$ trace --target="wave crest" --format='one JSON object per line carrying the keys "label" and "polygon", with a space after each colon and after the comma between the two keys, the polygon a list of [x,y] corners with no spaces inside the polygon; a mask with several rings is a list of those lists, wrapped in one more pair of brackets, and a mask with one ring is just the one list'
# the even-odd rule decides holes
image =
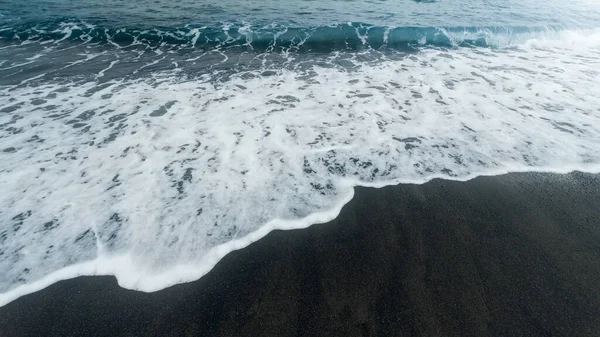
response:
{"label": "wave crest", "polygon": [[305,51],[328,52],[337,50],[386,49],[413,49],[422,46],[431,46],[448,48],[459,47],[507,47],[522,43],[533,38],[546,38],[558,35],[564,30],[560,27],[385,27],[353,22],[317,27],[291,27],[278,25],[258,26],[224,24],[220,27],[196,27],[189,25],[184,27],[143,29],[132,27],[105,27],[89,24],[85,22],[68,20],[38,23],[0,29],[0,40],[8,41],[53,42],[82,41],[103,44],[111,44],[122,47],[140,44],[154,46],[176,45],[191,48],[213,49],[239,47],[262,51]]}

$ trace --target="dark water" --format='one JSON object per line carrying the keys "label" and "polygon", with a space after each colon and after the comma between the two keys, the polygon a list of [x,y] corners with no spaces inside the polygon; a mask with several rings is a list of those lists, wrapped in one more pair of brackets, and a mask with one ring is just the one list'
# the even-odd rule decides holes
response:
{"label": "dark water", "polygon": [[139,1],[133,2],[114,0],[102,1],[86,0],[73,3],[60,0],[45,1],[33,0],[24,6],[22,2],[10,0],[3,2],[0,8],[4,20],[11,23],[38,22],[75,18],[106,26],[131,28],[180,27],[190,24],[215,26],[225,22],[242,22],[254,25],[268,25],[274,23],[298,27],[328,25],[333,23],[360,22],[386,26],[416,26],[420,27],[441,26],[538,26],[565,25],[570,26],[593,25],[597,23],[597,2],[581,0],[569,2],[559,1],[546,1],[542,6],[536,1],[485,1],[479,0],[451,1],[415,1],[411,0],[391,1],[358,1],[354,0],[330,1],[234,1],[228,0],[216,2],[196,1],[180,1],[173,3],[162,1]]}
{"label": "dark water", "polygon": [[[328,58],[322,53],[368,51],[363,60],[381,57],[378,53],[394,51],[413,51],[424,45],[446,48],[461,46],[494,47],[516,44],[528,36],[567,29],[595,28],[599,19],[598,8],[591,0],[566,4],[562,1],[552,1],[541,6],[534,1],[462,1],[458,2],[430,1],[305,1],[291,3],[278,1],[224,1],[217,4],[192,1],[173,4],[160,1],[127,2],[119,1],[81,1],[75,5],[66,1],[29,1],[26,7],[17,1],[6,1],[0,4],[0,44],[4,46],[0,82],[14,84],[39,75],[69,76],[102,71],[104,64],[116,61],[115,55],[120,55],[118,65],[103,73],[105,79],[118,78],[136,71],[141,61],[158,62],[148,70],[163,69],[199,55],[204,55],[203,64],[185,69],[190,72],[210,72],[215,68],[240,70],[273,63],[275,67],[283,67],[291,53],[297,58],[304,58],[309,53],[326,63]],[[165,53],[171,54],[164,59],[155,56]],[[260,63],[255,63],[257,55],[261,58]],[[336,56],[345,60],[348,55]],[[33,60],[22,65],[24,59]],[[101,57],[90,57],[101,52]]]}

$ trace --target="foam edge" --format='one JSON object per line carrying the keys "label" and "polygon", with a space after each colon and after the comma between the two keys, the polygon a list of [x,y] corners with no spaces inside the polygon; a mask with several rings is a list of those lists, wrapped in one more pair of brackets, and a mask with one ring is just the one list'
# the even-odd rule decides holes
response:
{"label": "foam edge", "polygon": [[108,257],[101,256],[93,260],[65,267],[51,273],[31,283],[21,285],[4,293],[0,293],[0,308],[22,297],[44,289],[57,282],[83,276],[115,276],[118,285],[124,288],[148,293],[158,291],[178,284],[196,281],[214,268],[219,261],[231,252],[242,249],[259,240],[274,230],[286,230],[306,228],[315,224],[320,224],[328,222],[336,218],[344,206],[354,197],[354,187],[362,187],[379,188],[402,184],[424,184],[435,179],[464,182],[479,177],[501,176],[511,173],[542,173],[565,174],[576,172],[600,174],[600,164],[589,165],[575,165],[558,168],[546,167],[542,168],[520,167],[512,170],[502,169],[484,173],[474,173],[464,177],[450,177],[443,175],[434,175],[418,180],[400,180],[376,183],[363,182],[347,179],[342,182],[341,187],[349,191],[341,196],[339,202],[330,210],[314,213],[304,218],[293,220],[275,219],[262,226],[257,230],[243,237],[211,248],[198,264],[181,264],[173,267],[162,274],[146,277],[142,274],[133,275],[132,270],[136,270],[130,255],[126,254]]}

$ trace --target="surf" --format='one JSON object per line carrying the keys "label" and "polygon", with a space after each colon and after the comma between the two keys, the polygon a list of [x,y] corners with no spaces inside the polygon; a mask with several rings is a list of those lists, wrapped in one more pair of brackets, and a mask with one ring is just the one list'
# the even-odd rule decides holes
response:
{"label": "surf", "polygon": [[514,46],[534,38],[547,38],[558,35],[567,29],[561,26],[542,26],[538,27],[514,26],[491,26],[487,27],[467,26],[459,27],[380,26],[358,22],[351,22],[315,27],[289,26],[274,23],[262,26],[243,25],[226,23],[221,26],[202,26],[188,25],[181,27],[140,28],[134,27],[105,27],[75,20],[64,19],[56,21],[33,23],[0,29],[0,41],[6,42],[49,43],[83,42],[93,44],[106,44],[121,47],[140,45],[152,47],[163,47],[173,46],[181,48],[202,49],[226,49],[236,47],[244,47],[250,50],[268,52],[324,52],[373,49],[378,50],[413,50],[424,46],[444,48],[469,47],[486,47],[497,48]]}
{"label": "surf", "polygon": [[[285,55],[279,63],[269,63],[251,53],[198,52],[198,60],[165,47],[138,52],[102,44],[117,55],[87,47],[60,71],[29,74],[26,81],[8,82],[4,76],[0,89],[0,221],[3,225],[0,235],[0,299],[0,305],[64,278],[103,274],[115,275],[122,286],[149,292],[202,276],[230,250],[242,248],[274,229],[300,228],[332,219],[352,196],[352,186],[382,186],[401,183],[420,183],[436,178],[463,180],[477,176],[526,171],[568,172],[573,170],[600,172],[599,99],[595,92],[600,42],[598,30],[566,30],[533,37],[508,48],[460,46],[449,48],[421,45],[414,52],[368,58],[372,54],[334,52],[319,56]],[[53,36],[59,48],[51,52],[73,54],[71,49],[63,50],[77,34]],[[244,68],[218,68],[225,61],[238,64],[244,55],[255,61]],[[20,66],[5,70],[9,75],[31,65],[19,60]],[[123,67],[134,64],[135,75],[122,76]],[[184,34],[190,47],[194,40],[192,29]],[[201,61],[203,72],[193,71]]]}

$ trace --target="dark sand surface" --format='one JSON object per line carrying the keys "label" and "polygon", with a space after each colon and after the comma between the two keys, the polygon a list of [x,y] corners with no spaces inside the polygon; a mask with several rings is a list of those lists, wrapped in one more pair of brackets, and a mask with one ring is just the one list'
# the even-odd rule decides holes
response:
{"label": "dark sand surface", "polygon": [[83,277],[58,283],[44,290],[21,298],[0,309],[0,336],[384,336],[600,336],[600,176],[578,173],[563,175],[526,173],[492,177],[481,177],[468,182],[433,181],[423,185],[401,185],[379,189],[357,188],[355,197],[334,221],[300,230],[274,232],[247,248],[230,254],[200,280],[148,294],[119,288],[113,277]]}

